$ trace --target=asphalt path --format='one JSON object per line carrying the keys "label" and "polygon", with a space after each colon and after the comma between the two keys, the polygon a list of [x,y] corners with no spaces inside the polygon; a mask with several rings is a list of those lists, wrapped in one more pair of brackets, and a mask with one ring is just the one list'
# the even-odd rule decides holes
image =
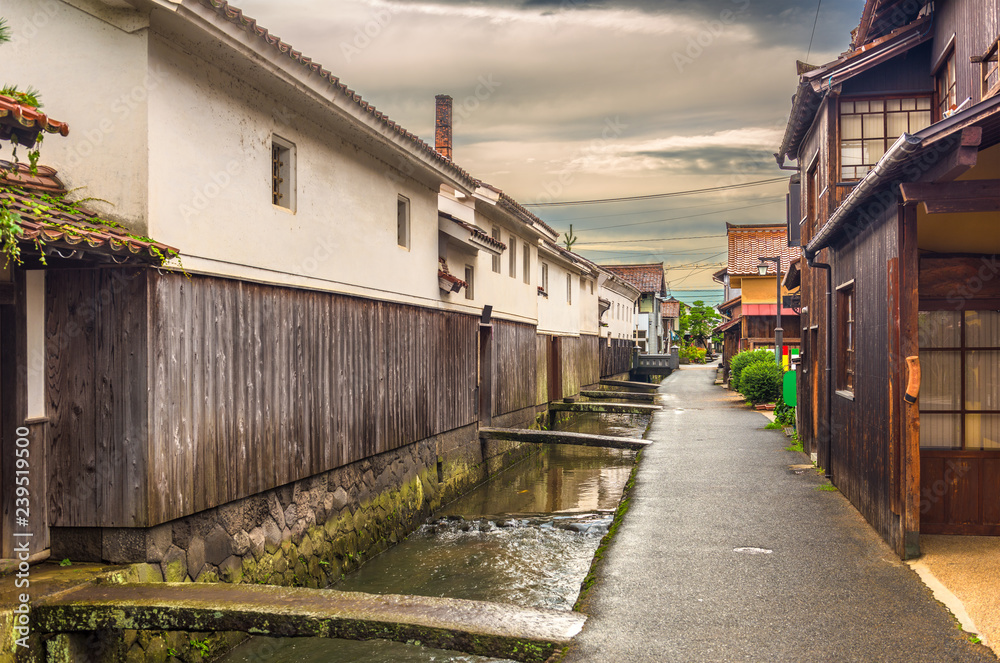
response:
{"label": "asphalt path", "polygon": [[826,481],[812,469],[791,468],[809,462],[805,455],[783,449],[791,443],[779,430],[766,430],[767,418],[742,406],[733,394],[714,384],[714,368],[685,366],[662,383],[657,401],[665,410],[655,413],[647,438],[654,443],[644,451],[628,512],[600,567],[598,580],[586,596],[581,609],[590,617],[565,660],[570,662],[679,661],[996,662],[996,657],[985,646],[973,644],[912,570],[902,563],[839,492],[818,490]]}

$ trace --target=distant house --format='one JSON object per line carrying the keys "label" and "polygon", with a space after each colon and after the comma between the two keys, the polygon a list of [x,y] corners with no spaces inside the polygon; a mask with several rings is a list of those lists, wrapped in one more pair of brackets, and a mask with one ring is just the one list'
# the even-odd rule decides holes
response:
{"label": "distant house", "polygon": [[[800,248],[788,246],[785,225],[739,225],[727,224],[728,245],[729,249],[727,268],[712,276],[725,284],[727,299],[716,308],[729,319],[715,329],[723,334],[723,361],[728,374],[728,362],[737,352],[762,348],[774,348],[777,311],[777,276],[774,262],[768,263],[767,275],[763,276],[759,274],[760,257],[780,257],[782,277],[787,274],[791,263],[800,255]],[[799,314],[785,303],[785,298],[792,293],[782,287],[781,321],[784,339],[782,353],[787,356],[798,350],[800,335]]]}
{"label": "distant house", "polygon": [[666,300],[661,302],[661,322],[667,348],[679,341],[679,326],[681,311],[681,302],[672,296]]}
{"label": "distant house", "polygon": [[1000,231],[997,224],[1000,205],[1000,15],[994,2],[939,0],[932,3],[867,0],[849,49],[835,60],[820,66],[797,63],[799,82],[777,159],[795,161],[800,172],[789,182],[794,199],[801,190],[801,205],[789,207],[788,225],[799,234],[803,253],[800,269],[804,362],[798,377],[800,435],[831,480],[901,557],[919,555],[921,534],[1000,535],[1000,380],[996,378],[1000,348]]}
{"label": "distant house", "polygon": [[604,268],[629,282],[639,290],[641,294],[636,322],[636,340],[641,352],[651,354],[669,353],[669,343],[664,333],[660,303],[666,299],[666,284],[662,261],[661,263],[620,265],[608,265]]}

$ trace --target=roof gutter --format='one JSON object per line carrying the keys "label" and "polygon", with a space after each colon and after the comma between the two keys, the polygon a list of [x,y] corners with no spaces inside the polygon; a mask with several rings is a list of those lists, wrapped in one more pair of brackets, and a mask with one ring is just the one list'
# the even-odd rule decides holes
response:
{"label": "roof gutter", "polygon": [[903,133],[883,156],[871,171],[859,182],[804,249],[807,260],[811,262],[820,250],[829,246],[836,234],[846,226],[847,220],[866,198],[879,188],[887,184],[890,176],[911,154],[921,147],[923,139],[911,134]]}

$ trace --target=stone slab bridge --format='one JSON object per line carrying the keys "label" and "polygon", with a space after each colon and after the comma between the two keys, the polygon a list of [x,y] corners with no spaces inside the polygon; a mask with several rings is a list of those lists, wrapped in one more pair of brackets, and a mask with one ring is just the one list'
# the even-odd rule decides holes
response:
{"label": "stone slab bridge", "polygon": [[32,623],[37,632],[57,635],[47,641],[47,661],[73,663],[89,661],[82,635],[104,630],[167,630],[203,632],[235,631],[275,637],[319,637],[358,640],[383,639],[524,662],[541,663],[569,643],[582,628],[587,617],[577,612],[523,608],[505,604],[457,599],[394,595],[378,595],[330,590],[216,583],[89,584],[38,600],[32,607]]}

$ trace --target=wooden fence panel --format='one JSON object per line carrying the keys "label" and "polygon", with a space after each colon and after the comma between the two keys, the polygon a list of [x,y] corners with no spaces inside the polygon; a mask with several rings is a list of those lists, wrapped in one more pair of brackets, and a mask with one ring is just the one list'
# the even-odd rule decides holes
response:
{"label": "wooden fence panel", "polygon": [[610,343],[603,338],[599,343],[600,376],[602,378],[627,372],[631,367],[634,342],[630,339],[610,339]]}
{"label": "wooden fence panel", "polygon": [[534,406],[537,392],[537,373],[534,369],[534,364],[537,360],[536,331],[534,326],[525,324],[494,320],[493,325],[493,358],[492,411],[493,415],[505,414]]}

